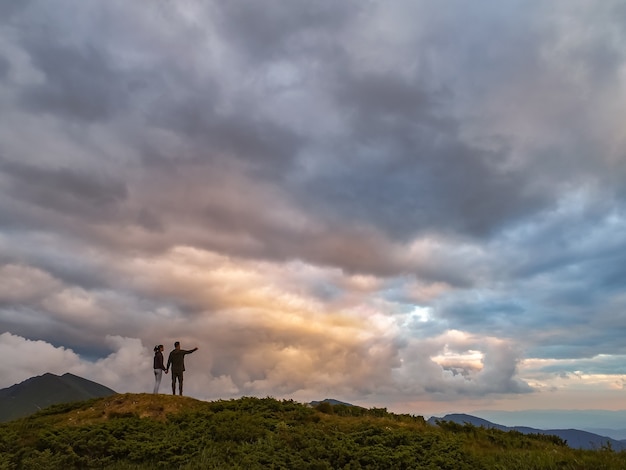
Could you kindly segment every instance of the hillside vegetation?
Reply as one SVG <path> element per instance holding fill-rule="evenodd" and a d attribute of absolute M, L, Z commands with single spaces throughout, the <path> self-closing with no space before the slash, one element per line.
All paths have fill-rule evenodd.
<path fill-rule="evenodd" d="M 527 435 L 447 422 L 432 427 L 418 416 L 392 414 L 383 409 L 373 409 L 321 403 L 314 408 L 296 402 L 269 398 L 246 398 L 208 402 L 168 395 L 125 394 L 62 405 L 55 405 L 28 417 L 0 425 L 0 469 L 86 469 L 95 468 L 118 469 L 432 469 L 468 470 L 487 469 L 626 469 L 626 454 L 606 448 L 590 451 L 569 449 L 561 439 L 551 436 Z"/>

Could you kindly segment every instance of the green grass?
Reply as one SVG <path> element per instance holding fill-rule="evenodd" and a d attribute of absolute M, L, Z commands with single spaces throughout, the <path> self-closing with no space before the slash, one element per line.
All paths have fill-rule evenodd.
<path fill-rule="evenodd" d="M 315 409 L 292 401 L 269 398 L 246 398 L 208 402 L 166 395 L 127 394 L 69 404 L 55 405 L 32 416 L 0 425 L 0 469 L 53 469 L 57 468 L 98 469 L 379 469 L 508 469 L 626 469 L 626 453 L 609 450 L 589 451 L 569 449 L 559 438 L 540 435 L 527 435 L 443 422 L 439 428 L 428 425 L 422 417 L 389 413 L 384 409 L 369 409 L 322 403 Z"/>

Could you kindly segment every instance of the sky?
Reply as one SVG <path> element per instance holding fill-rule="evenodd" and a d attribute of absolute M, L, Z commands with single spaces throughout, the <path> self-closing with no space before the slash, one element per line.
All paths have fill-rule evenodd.
<path fill-rule="evenodd" d="M 166 358 L 175 341 L 196 352 L 186 357 L 185 393 L 202 401 L 253 395 L 308 402 L 329 397 L 363 406 L 428 416 L 445 411 L 552 409 L 626 409 L 626 3 L 620 0 L 448 0 L 289 0 L 154 0 L 147 2 L 80 0 L 0 0 L 0 356 L 0 389 L 44 373 L 73 373 L 125 393 L 151 392 L 153 347 L 163 343 Z M 160 392 L 170 392 L 167 375 Z"/>

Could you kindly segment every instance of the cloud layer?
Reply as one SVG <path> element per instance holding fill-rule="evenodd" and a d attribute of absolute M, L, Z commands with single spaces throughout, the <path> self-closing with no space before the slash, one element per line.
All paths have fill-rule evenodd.
<path fill-rule="evenodd" d="M 619 1 L 492 2 L 435 4 L 421 1 L 284 2 L 160 0 L 148 4 L 24 1 L 0 1 L 0 300 L 0 347 L 7 359 L 0 375 L 0 388 L 43 372 L 77 372 L 122 392 L 151 390 L 151 347 L 176 341 L 200 350 L 188 358 L 188 393 L 204 399 L 248 394 L 317 399 L 327 396 L 411 411 L 430 402 L 480 403 L 568 393 L 567 376 L 583 377 L 590 392 L 623 383 L 624 328 L 626 140 L 622 128 L 626 110 L 625 6 Z"/>

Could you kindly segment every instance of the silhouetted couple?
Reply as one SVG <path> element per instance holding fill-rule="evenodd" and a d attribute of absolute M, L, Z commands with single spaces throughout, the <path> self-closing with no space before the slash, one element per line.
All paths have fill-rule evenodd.
<path fill-rule="evenodd" d="M 184 360 L 184 356 L 195 352 L 198 348 L 196 347 L 190 350 L 182 350 L 180 347 L 180 341 L 175 341 L 174 350 L 171 351 L 168 358 L 167 366 L 164 366 L 162 350 L 163 352 L 163 345 L 159 345 L 154 348 L 155 353 L 154 362 L 155 383 L 154 390 L 154 394 L 158 393 L 163 371 L 167 374 L 171 365 L 172 377 L 172 394 L 176 395 L 176 381 L 178 381 L 179 389 L 179 393 L 182 397 L 183 391 L 183 374 L 185 370 Z"/>

